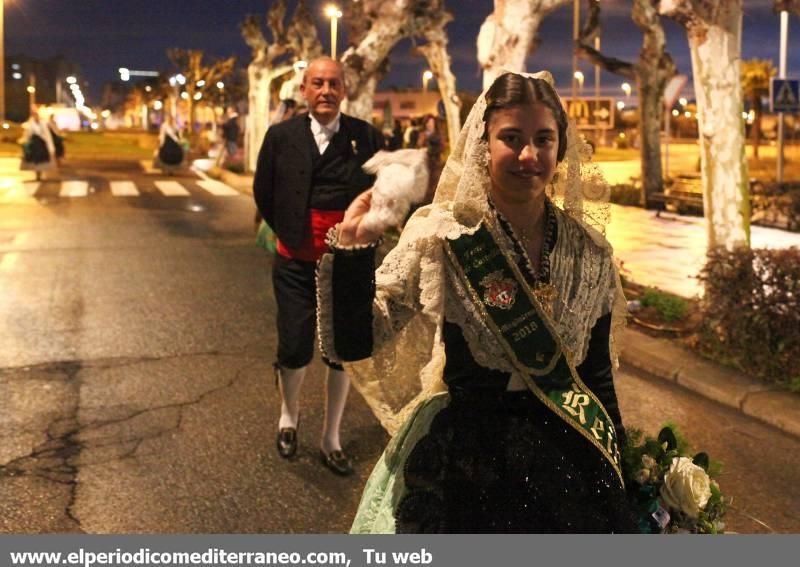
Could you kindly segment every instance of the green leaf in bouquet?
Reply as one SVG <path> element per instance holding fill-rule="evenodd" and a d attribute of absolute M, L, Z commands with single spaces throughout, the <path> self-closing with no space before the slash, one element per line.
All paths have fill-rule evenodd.
<path fill-rule="evenodd" d="M 722 471 L 723 466 L 721 462 L 715 460 L 711 460 L 708 467 L 707 471 L 708 475 L 712 478 L 716 478 Z"/>
<path fill-rule="evenodd" d="M 707 453 L 703 452 L 699 452 L 694 456 L 692 460 L 695 465 L 699 466 L 708 472 L 709 468 L 709 457 Z"/>
<path fill-rule="evenodd" d="M 664 449 L 658 441 L 649 438 L 646 442 L 644 448 L 644 454 L 650 455 L 658 461 L 660 461 L 664 453 Z"/>
<path fill-rule="evenodd" d="M 659 443 L 666 443 L 668 452 L 670 450 L 677 449 L 678 445 L 678 441 L 672 428 L 666 425 L 659 433 L 658 438 Z"/>

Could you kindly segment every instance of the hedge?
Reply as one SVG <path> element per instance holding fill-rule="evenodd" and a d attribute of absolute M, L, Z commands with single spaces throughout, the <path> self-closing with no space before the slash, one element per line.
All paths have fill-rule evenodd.
<path fill-rule="evenodd" d="M 704 320 L 698 337 L 701 350 L 716 359 L 733 364 L 753 376 L 800 391 L 800 247 L 779 250 L 763 249 L 712 250 L 708 255 L 706 264 L 699 277 L 705 283 L 705 295 L 702 302 Z"/>

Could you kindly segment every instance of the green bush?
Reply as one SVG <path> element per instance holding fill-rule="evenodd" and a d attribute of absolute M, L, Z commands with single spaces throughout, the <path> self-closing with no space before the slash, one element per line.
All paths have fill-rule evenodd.
<path fill-rule="evenodd" d="M 710 252 L 700 277 L 706 286 L 702 306 L 704 319 L 698 339 L 701 350 L 718 360 L 731 363 L 748 373 L 768 381 L 800 391 L 800 305 L 800 247 L 779 250 L 759 249 L 741 249 L 730 251 L 719 249 Z"/>
<path fill-rule="evenodd" d="M 233 173 L 239 174 L 243 174 L 245 171 L 244 164 L 241 162 L 236 162 L 230 163 L 224 166 L 227 170 Z"/>
<path fill-rule="evenodd" d="M 641 206 L 641 189 L 634 184 L 618 184 L 610 186 L 610 202 L 621 205 L 634 206 Z"/>
<path fill-rule="evenodd" d="M 646 288 L 643 292 L 641 299 L 641 305 L 645 307 L 653 307 L 665 321 L 672 322 L 685 319 L 689 310 L 689 305 L 687 301 L 679 297 L 673 296 L 652 288 Z"/>

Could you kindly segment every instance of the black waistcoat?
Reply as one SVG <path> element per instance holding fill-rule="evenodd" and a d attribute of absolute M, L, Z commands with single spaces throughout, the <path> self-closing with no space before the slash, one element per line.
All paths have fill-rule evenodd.
<path fill-rule="evenodd" d="M 356 154 L 357 150 L 350 141 L 346 129 L 341 127 L 339 131 L 332 137 L 324 153 L 320 154 L 312 134 L 309 138 L 312 148 L 312 174 L 310 200 L 310 208 L 322 210 L 345 210 L 356 196 L 371 186 L 372 178 L 363 173 L 360 166 L 362 162 Z"/>

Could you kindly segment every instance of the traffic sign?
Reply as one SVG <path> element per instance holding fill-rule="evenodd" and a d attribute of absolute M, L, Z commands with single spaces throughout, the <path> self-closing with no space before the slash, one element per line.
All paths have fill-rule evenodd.
<path fill-rule="evenodd" d="M 772 78 L 770 86 L 770 103 L 772 112 L 782 112 L 797 113 L 800 109 L 800 80 L 794 79 L 782 79 Z"/>
<path fill-rule="evenodd" d="M 688 76 L 679 74 L 672 77 L 664 89 L 663 98 L 664 105 L 667 110 L 671 110 L 675 103 L 682 89 L 688 81 Z"/>

